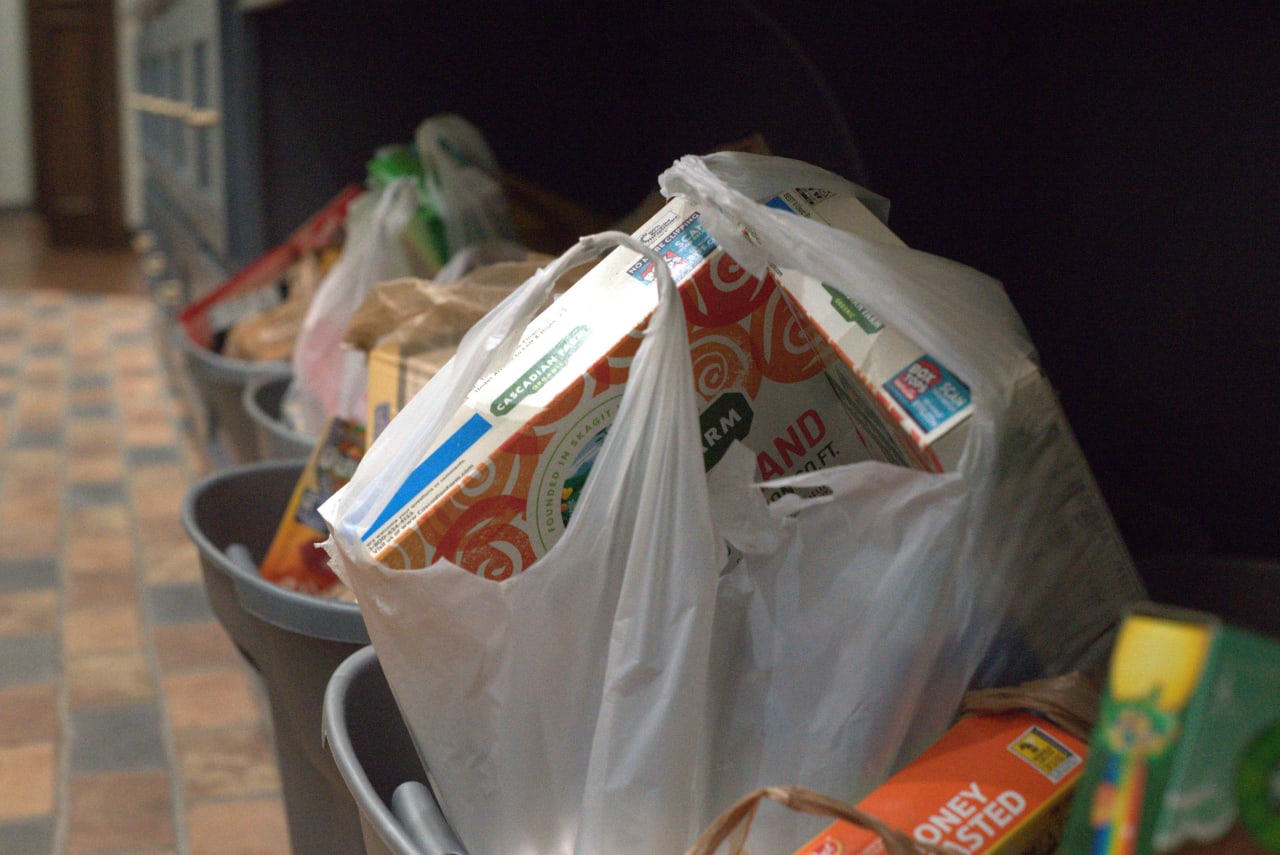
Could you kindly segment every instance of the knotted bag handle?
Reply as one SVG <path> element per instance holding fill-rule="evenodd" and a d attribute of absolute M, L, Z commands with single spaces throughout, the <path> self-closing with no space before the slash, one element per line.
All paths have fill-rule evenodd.
<path fill-rule="evenodd" d="M 949 855 L 948 851 L 936 846 L 918 841 L 878 819 L 836 799 L 799 786 L 777 786 L 758 789 L 746 795 L 714 820 L 687 851 L 684 855 L 714 855 L 727 840 L 731 846 L 725 855 L 741 855 L 753 820 L 761 802 L 768 799 L 797 812 L 848 822 L 876 833 L 884 843 L 886 855 Z"/>
<path fill-rule="evenodd" d="M 764 787 L 749 793 L 714 820 L 695 842 L 685 855 L 714 855 L 726 841 L 731 841 L 727 855 L 742 855 L 750 827 L 761 801 L 766 798 L 798 812 L 846 821 L 876 833 L 884 843 L 886 855 L 919 855 L 923 853 L 947 854 L 947 850 L 916 840 L 876 818 L 836 799 L 799 786 Z M 1015 710 L 1028 710 L 1038 713 L 1079 738 L 1087 741 L 1096 716 L 1099 687 L 1086 675 L 1076 671 L 1068 674 L 1026 683 L 1016 687 L 974 691 L 966 694 L 959 716 L 993 714 Z"/>

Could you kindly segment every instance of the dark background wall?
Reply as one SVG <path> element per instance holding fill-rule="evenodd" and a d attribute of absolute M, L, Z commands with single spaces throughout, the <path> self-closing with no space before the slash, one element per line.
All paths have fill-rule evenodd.
<path fill-rule="evenodd" d="M 910 244 L 969 263 L 1001 279 L 1028 326 L 1083 446 L 1137 552 L 1208 540 L 1219 551 L 1280 555 L 1280 515 L 1274 486 L 1280 473 L 1277 379 L 1280 291 L 1280 3 L 1068 3 L 1024 2 L 862 7 L 838 31 L 823 26 L 818 5 L 781 4 L 775 14 L 805 39 L 849 111 L 872 187 L 894 200 L 893 226 Z"/>
<path fill-rule="evenodd" d="M 416 123 L 435 112 L 458 111 L 482 128 L 504 166 L 609 215 L 621 215 L 652 188 L 656 175 L 675 157 L 761 130 L 774 150 L 832 168 L 892 198 L 891 226 L 912 246 L 966 262 L 1002 280 L 1030 330 L 1079 439 L 1136 554 L 1193 547 L 1280 557 L 1277 361 L 1280 298 L 1280 3 L 992 2 L 913 3 L 743 2 L 514 4 L 449 0 L 304 0 L 250 16 L 246 46 L 260 50 L 260 180 L 267 239 L 279 239 L 346 181 L 357 180 L 376 145 L 410 140 Z"/>

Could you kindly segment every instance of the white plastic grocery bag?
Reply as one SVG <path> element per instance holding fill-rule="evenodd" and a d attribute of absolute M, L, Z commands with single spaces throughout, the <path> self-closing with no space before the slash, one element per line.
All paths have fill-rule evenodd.
<path fill-rule="evenodd" d="M 1032 346 L 1000 284 L 966 267 L 900 246 L 870 241 L 753 201 L 798 187 L 833 188 L 841 179 L 795 160 L 730 154 L 682 158 L 659 179 L 664 193 L 686 195 L 713 211 L 705 225 L 722 247 L 749 270 L 769 262 L 791 275 L 801 271 L 839 289 L 903 332 L 970 385 L 975 411 L 957 471 L 938 475 L 869 461 L 769 482 L 773 493 L 787 486 L 797 491 L 766 507 L 750 454 L 721 464 L 712 475 L 711 501 L 721 532 L 743 555 L 724 581 L 715 642 L 732 650 L 751 650 L 720 689 L 717 714 L 732 722 L 729 711 L 750 710 L 753 729 L 722 729 L 713 766 L 730 789 L 713 797 L 724 806 L 747 791 L 740 779 L 755 776 L 758 785 L 797 784 L 844 799 L 858 799 L 944 732 L 966 687 L 1011 684 L 1096 663 L 1125 604 L 1145 596 L 1135 571 L 1049 384 L 1035 366 Z M 754 832 L 760 851 L 792 851 L 798 814 Z M 740 599 L 734 609 L 727 606 L 733 589 Z"/>
<path fill-rule="evenodd" d="M 404 177 L 365 197 L 366 210 L 353 218 L 339 259 L 321 281 L 306 314 L 292 356 L 293 376 L 286 405 L 297 429 L 306 436 L 319 436 L 327 420 L 335 415 L 356 423 L 363 423 L 366 376 L 362 355 L 343 347 L 341 341 L 351 319 L 375 283 L 408 275 L 412 272 L 400 242 L 402 233 L 419 205 L 415 181 Z"/>
<path fill-rule="evenodd" d="M 416 130 L 415 143 L 424 171 L 424 189 L 426 201 L 442 220 L 449 257 L 472 244 L 491 239 L 515 239 L 516 233 L 500 179 L 501 171 L 495 155 L 480 130 L 457 114 L 442 114 L 425 119 Z"/>
<path fill-rule="evenodd" d="M 936 475 L 868 461 L 769 483 L 796 490 L 769 505 L 756 485 L 755 456 L 738 446 L 705 476 L 683 320 L 669 283 L 633 364 L 622 405 L 564 536 L 544 558 L 504 583 L 482 579 L 450 564 L 393 572 L 377 565 L 359 537 L 431 444 L 477 379 L 504 362 L 562 270 L 587 250 L 577 249 L 534 277 L 474 328 L 451 361 L 391 424 L 367 454 L 351 483 L 323 508 L 335 567 L 355 591 L 382 665 L 449 819 L 472 853 L 640 855 L 683 851 L 713 818 L 747 792 L 766 785 L 799 784 L 853 803 L 946 729 L 965 689 L 1069 670 L 1086 657 L 1141 588 L 1048 386 L 1027 361 L 1033 350 L 1000 285 L 968 268 L 907 249 L 876 244 L 752 201 L 795 187 L 849 188 L 835 175 L 784 159 L 720 155 L 682 159 L 662 177 L 665 191 L 695 196 L 708 210 L 705 226 L 734 259 L 756 271 L 766 262 L 838 285 L 950 366 L 973 389 L 974 423 L 957 471 Z M 798 816 L 760 816 L 752 832 L 757 851 L 792 851 L 817 829 Z"/>
<path fill-rule="evenodd" d="M 678 851 L 701 830 L 707 785 L 707 722 L 710 636 L 718 572 L 726 554 L 710 519 L 683 310 L 670 274 L 658 255 L 627 235 L 590 237 L 530 280 L 468 333 L 454 358 L 392 422 L 370 449 L 350 485 L 321 509 L 334 532 L 329 544 L 335 567 L 354 589 L 389 683 L 434 781 L 446 815 L 472 853 L 619 852 L 618 841 L 642 840 L 656 851 Z M 511 349 L 562 271 L 615 242 L 644 253 L 657 266 L 660 300 L 634 361 L 623 402 L 565 535 L 540 562 L 499 584 L 443 562 L 414 572 L 379 568 L 358 536 L 408 466 L 416 464 L 468 388 Z M 576 845 L 586 814 L 610 824 Z"/>

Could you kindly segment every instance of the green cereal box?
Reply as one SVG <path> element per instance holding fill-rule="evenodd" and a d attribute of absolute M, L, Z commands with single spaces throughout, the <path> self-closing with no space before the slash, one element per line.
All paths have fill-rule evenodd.
<path fill-rule="evenodd" d="M 1144 605 L 1127 614 L 1119 630 L 1087 765 L 1072 810 L 1060 855 L 1144 855 L 1209 852 L 1251 855 L 1280 852 L 1280 641 L 1228 626 L 1211 615 Z"/>

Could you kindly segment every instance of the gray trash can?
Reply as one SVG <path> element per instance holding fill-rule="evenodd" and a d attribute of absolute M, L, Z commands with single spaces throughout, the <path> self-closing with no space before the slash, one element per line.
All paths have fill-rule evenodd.
<path fill-rule="evenodd" d="M 368 644 L 368 636 L 356 604 L 302 594 L 279 587 L 258 576 L 255 565 L 265 554 L 301 471 L 302 461 L 276 462 L 236 465 L 199 481 L 188 493 L 182 511 L 184 527 L 198 549 L 205 588 L 216 617 L 263 680 L 269 702 L 292 850 L 299 855 L 347 855 L 363 846 L 359 815 L 333 759 L 320 740 L 324 693 L 333 671 L 351 654 Z M 252 562 L 237 562 L 227 552 L 238 544 L 246 548 Z"/>
<path fill-rule="evenodd" d="M 323 722 L 324 738 L 360 812 L 365 855 L 464 855 L 464 851 L 442 814 L 427 783 L 427 777 L 372 646 L 353 653 L 332 675 L 325 697 Z"/>
<path fill-rule="evenodd" d="M 281 377 L 267 376 L 256 378 L 245 387 L 242 404 L 255 428 L 259 460 L 283 460 L 309 457 L 317 441 L 293 429 L 281 418 L 281 405 L 292 379 L 289 375 Z"/>
<path fill-rule="evenodd" d="M 211 440 L 216 440 L 226 459 L 233 464 L 260 460 L 256 429 L 243 404 L 245 389 L 253 381 L 262 378 L 291 376 L 292 366 L 284 361 L 258 362 L 226 357 L 195 343 L 179 324 L 175 329 L 178 348 L 182 354 L 186 369 L 197 394 L 207 407 Z"/>

